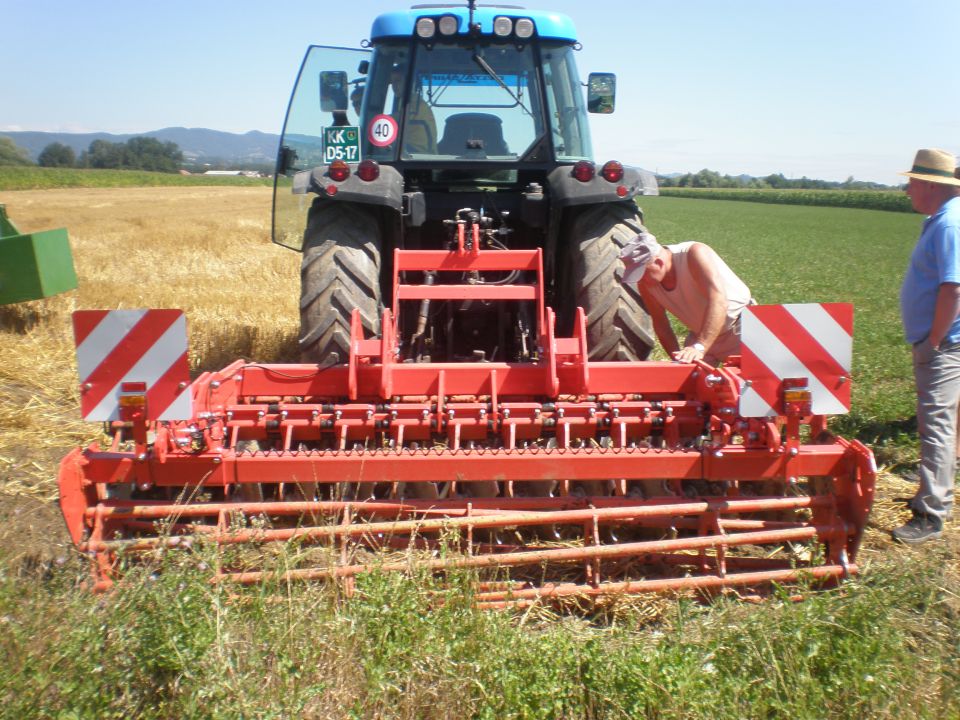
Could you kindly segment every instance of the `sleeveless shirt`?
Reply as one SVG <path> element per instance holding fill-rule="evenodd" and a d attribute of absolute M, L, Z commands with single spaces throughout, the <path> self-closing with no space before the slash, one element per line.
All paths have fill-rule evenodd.
<path fill-rule="evenodd" d="M 689 252 L 694 240 L 682 243 L 663 246 L 671 252 L 676 281 L 675 288 L 667 291 L 660 282 L 648 287 L 648 292 L 668 311 L 679 319 L 691 333 L 699 334 L 707 308 L 707 297 L 700 292 L 689 266 Z M 705 246 L 719 272 L 720 281 L 727 298 L 727 316 L 721 332 L 711 346 L 707 349 L 706 356 L 719 361 L 729 355 L 739 353 L 739 318 L 744 306 L 753 303 L 749 289 L 711 247 Z"/>

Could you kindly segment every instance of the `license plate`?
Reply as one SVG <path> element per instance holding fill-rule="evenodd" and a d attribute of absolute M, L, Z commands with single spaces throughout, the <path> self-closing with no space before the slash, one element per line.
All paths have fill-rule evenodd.
<path fill-rule="evenodd" d="M 323 162 L 328 164 L 336 160 L 342 160 L 348 162 L 358 162 L 360 158 L 360 137 L 359 128 L 355 126 L 338 126 L 336 127 L 328 127 L 323 129 Z"/>

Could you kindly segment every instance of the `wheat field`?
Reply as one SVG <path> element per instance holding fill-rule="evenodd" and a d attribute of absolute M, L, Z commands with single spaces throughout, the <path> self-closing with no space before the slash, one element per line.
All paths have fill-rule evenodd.
<path fill-rule="evenodd" d="M 78 289 L 52 298 L 0 307 L 0 454 L 0 491 L 50 500 L 56 497 L 55 478 L 56 462 L 69 448 L 97 435 L 98 427 L 80 421 L 71 315 L 75 309 L 178 308 L 186 311 L 192 370 L 217 369 L 240 357 L 259 360 L 295 360 L 296 348 L 299 255 L 270 243 L 270 189 L 265 187 L 172 187 L 168 188 L 76 189 L 6 192 L 0 195 L 9 216 L 22 232 L 67 227 L 78 277 Z"/>

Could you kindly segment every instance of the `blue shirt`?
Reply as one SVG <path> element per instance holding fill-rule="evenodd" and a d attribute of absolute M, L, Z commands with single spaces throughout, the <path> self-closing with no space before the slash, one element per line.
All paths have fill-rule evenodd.
<path fill-rule="evenodd" d="M 944 283 L 960 283 L 960 197 L 954 197 L 944 203 L 936 213 L 925 220 L 921 235 L 912 253 L 907 271 L 901 289 L 901 314 L 907 341 L 913 345 L 925 339 L 931 331 L 936 300 L 940 285 Z M 944 340 L 951 343 L 960 341 L 960 317 L 954 320 Z"/>

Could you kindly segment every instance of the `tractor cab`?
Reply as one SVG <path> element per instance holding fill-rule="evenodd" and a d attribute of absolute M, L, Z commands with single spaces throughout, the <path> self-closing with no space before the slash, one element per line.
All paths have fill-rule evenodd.
<path fill-rule="evenodd" d="M 368 128 L 366 153 L 377 161 L 484 162 L 490 161 L 533 162 L 588 159 L 592 158 L 584 99 L 575 66 L 572 33 L 557 31 L 547 34 L 567 37 L 534 37 L 536 26 L 533 18 L 512 18 L 504 15 L 493 17 L 494 29 L 501 32 L 488 38 L 478 34 L 456 35 L 462 19 L 452 13 L 435 18 L 419 18 L 416 24 L 417 41 L 390 36 L 380 39 L 375 49 L 360 124 Z M 398 119 L 399 141 L 390 143 L 392 123 L 376 124 L 383 115 Z M 393 18 L 375 27 L 394 25 L 399 18 Z M 543 27 L 552 29 L 555 24 L 539 18 Z"/>
<path fill-rule="evenodd" d="M 274 240 L 299 250 L 306 221 L 304 205 L 290 197 L 290 184 L 298 173 L 308 173 L 295 182 L 293 194 L 326 189 L 321 180 L 311 183 L 309 175 L 318 168 L 334 179 L 344 170 L 327 170 L 333 163 L 355 165 L 360 177 L 371 177 L 390 165 L 402 172 L 404 191 L 479 186 L 513 190 L 536 181 L 543 185 L 547 171 L 559 165 L 593 161 L 587 112 L 610 113 L 614 108 L 615 77 L 607 73 L 591 74 L 586 97 L 574 58 L 578 47 L 572 21 L 559 14 L 495 8 L 425 7 L 382 15 L 375 20 L 367 50 L 314 46 L 307 51 L 288 109 L 279 157 Z"/>

